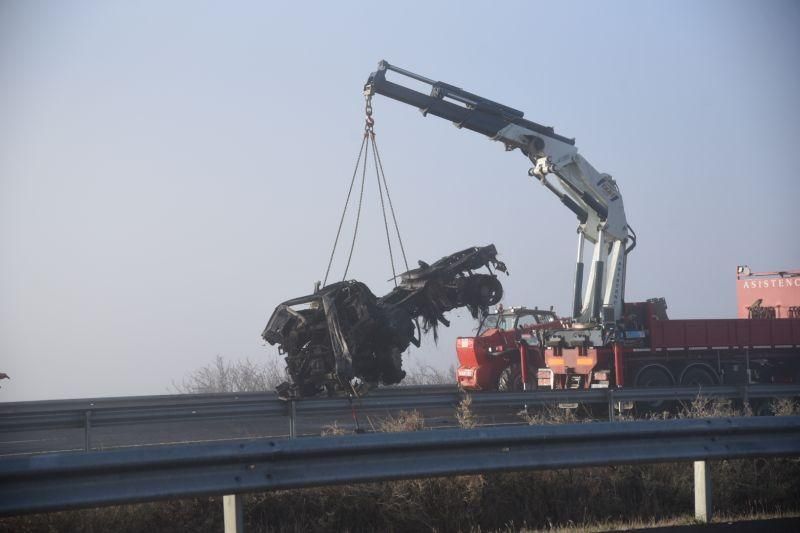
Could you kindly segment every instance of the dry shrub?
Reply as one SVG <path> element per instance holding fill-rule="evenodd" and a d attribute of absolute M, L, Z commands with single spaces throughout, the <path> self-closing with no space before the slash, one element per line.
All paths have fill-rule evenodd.
<path fill-rule="evenodd" d="M 222 509 L 222 497 L 217 498 L 201 498 L 155 502 L 133 505 L 116 506 L 15 517 L 0 520 L 0 532 L 17 533 L 62 532 L 89 533 L 113 531 L 117 533 L 138 533 L 144 531 L 175 533 L 189 531 L 206 532 L 223 530 Z"/>
<path fill-rule="evenodd" d="M 444 371 L 427 364 L 424 364 L 415 359 L 415 366 L 411 368 L 407 368 L 405 377 L 400 384 L 406 386 L 435 385 L 446 385 L 455 383 L 456 368 L 452 365 Z"/>
<path fill-rule="evenodd" d="M 320 436 L 336 436 L 343 435 L 349 433 L 347 430 L 338 426 L 338 422 L 334 421 L 334 423 L 323 427 Z"/>
<path fill-rule="evenodd" d="M 469 394 L 465 394 L 463 398 L 459 403 L 456 409 L 456 418 L 461 428 L 466 429 L 475 428 L 478 424 L 478 420 L 476 415 L 472 411 L 471 407 L 472 403 L 472 399 Z"/>
<path fill-rule="evenodd" d="M 241 360 L 227 361 L 218 354 L 213 362 L 192 372 L 179 383 L 173 382 L 172 387 L 178 394 L 211 393 L 252 392 L 274 390 L 277 385 L 287 380 L 285 370 L 277 355 L 261 363 L 252 361 L 248 358 Z"/>
<path fill-rule="evenodd" d="M 387 483 L 372 483 L 339 487 L 282 491 L 251 496 L 244 504 L 248 517 L 248 531 L 309 531 L 313 532 L 340 531 L 467 531 L 473 528 L 474 510 L 479 507 L 482 490 L 482 476 L 464 476 L 460 477 L 406 480 Z"/>
<path fill-rule="evenodd" d="M 725 399 L 710 398 L 698 395 L 698 397 L 690 403 L 682 405 L 676 417 L 682 419 L 714 418 L 722 418 L 740 416 L 744 414 L 749 414 L 735 408 L 732 401 Z M 669 416 L 664 417 L 669 419 Z"/>
<path fill-rule="evenodd" d="M 588 417 L 582 415 L 577 409 L 560 407 L 556 404 L 541 404 L 543 405 L 529 406 L 516 414 L 529 425 L 563 424 L 568 423 L 575 423 L 589 421 Z"/>
<path fill-rule="evenodd" d="M 416 410 L 410 411 L 400 411 L 397 416 L 390 415 L 378 421 L 378 429 L 383 432 L 403 432 L 423 430 L 425 426 L 424 416 Z"/>
<path fill-rule="evenodd" d="M 753 459 L 727 460 L 711 462 L 715 506 L 722 512 L 730 513 L 734 512 L 759 513 L 785 509 L 797 510 L 800 503 L 800 458 L 757 458 Z"/>
<path fill-rule="evenodd" d="M 746 416 L 753 416 L 753 409 L 749 403 L 745 403 L 741 407 L 737 407 L 733 401 L 728 399 L 717 399 L 699 396 L 688 405 L 682 405 L 682 409 L 676 414 L 677 418 L 720 418 Z M 795 416 L 800 415 L 800 406 L 793 398 L 780 398 L 769 401 L 765 400 L 756 404 L 759 413 L 767 415 L 784 416 Z M 662 418 L 670 418 L 671 414 L 665 413 Z"/>
<path fill-rule="evenodd" d="M 772 401 L 770 407 L 771 412 L 776 416 L 796 416 L 800 415 L 800 405 L 792 399 L 788 398 L 780 398 Z"/>

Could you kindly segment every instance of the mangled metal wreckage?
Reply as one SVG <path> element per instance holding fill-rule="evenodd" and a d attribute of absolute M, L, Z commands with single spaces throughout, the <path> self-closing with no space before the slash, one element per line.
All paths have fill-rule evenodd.
<path fill-rule="evenodd" d="M 287 370 L 292 382 L 279 385 L 278 392 L 283 396 L 311 396 L 325 392 L 329 394 L 359 392 L 379 384 L 396 384 L 404 378 L 401 354 L 412 344 L 419 347 L 422 333 L 432 330 L 435 337 L 437 324 L 450 325 L 443 313 L 465 306 L 475 318 L 487 313 L 488 306 L 496 304 L 502 296 L 502 285 L 491 268 L 507 273 L 505 265 L 497 259 L 494 245 L 466 249 L 443 258 L 430 265 L 419 260 L 419 267 L 401 274 L 397 286 L 385 296 L 376 297 L 364 283 L 353 280 L 339 282 L 321 288 L 313 294 L 286 301 L 277 306 L 262 334 L 263 338 L 286 355 Z M 472 272 L 487 267 L 488 274 Z"/>

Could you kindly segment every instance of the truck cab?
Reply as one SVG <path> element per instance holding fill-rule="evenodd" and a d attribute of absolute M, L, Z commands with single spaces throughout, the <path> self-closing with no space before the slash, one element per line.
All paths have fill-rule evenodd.
<path fill-rule="evenodd" d="M 534 373 L 543 363 L 541 330 L 560 328 L 562 323 L 554 311 L 523 307 L 513 307 L 505 308 L 498 306 L 495 310 L 485 317 L 478 326 L 477 335 L 473 337 L 460 337 L 455 341 L 459 364 L 456 374 L 459 387 L 465 390 L 522 390 L 521 352 L 521 345 L 525 347 L 528 371 Z"/>

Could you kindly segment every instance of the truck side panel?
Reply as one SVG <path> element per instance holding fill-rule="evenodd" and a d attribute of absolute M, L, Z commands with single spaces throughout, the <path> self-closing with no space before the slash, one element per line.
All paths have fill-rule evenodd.
<path fill-rule="evenodd" d="M 652 350 L 673 349 L 682 349 L 696 347 L 712 348 L 717 347 L 800 346 L 800 319 L 699 319 L 697 320 L 674 320 L 652 321 L 650 325 L 650 342 Z"/>

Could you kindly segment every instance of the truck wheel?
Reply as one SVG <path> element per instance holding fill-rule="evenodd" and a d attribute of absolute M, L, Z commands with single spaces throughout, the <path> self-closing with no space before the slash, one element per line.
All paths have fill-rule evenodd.
<path fill-rule="evenodd" d="M 498 391 L 504 392 L 521 391 L 523 390 L 522 383 L 522 378 L 519 364 L 512 364 L 504 369 L 498 378 L 497 387 Z"/>
<path fill-rule="evenodd" d="M 637 376 L 636 383 L 637 387 L 671 387 L 673 384 L 673 380 L 671 375 L 668 370 L 660 366 L 651 366 L 646 368 Z"/>
<path fill-rule="evenodd" d="M 688 386 L 695 386 L 699 387 L 716 385 L 717 381 L 716 378 L 709 369 L 701 366 L 694 366 L 686 370 L 681 378 L 681 385 Z"/>
<path fill-rule="evenodd" d="M 636 378 L 636 387 L 666 388 L 673 386 L 673 380 L 669 371 L 662 367 L 658 366 L 652 366 L 643 370 Z M 636 402 L 636 410 L 641 414 L 658 413 L 671 410 L 672 406 L 672 402 L 661 400 L 654 400 L 649 402 L 645 401 Z"/>

